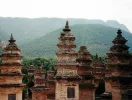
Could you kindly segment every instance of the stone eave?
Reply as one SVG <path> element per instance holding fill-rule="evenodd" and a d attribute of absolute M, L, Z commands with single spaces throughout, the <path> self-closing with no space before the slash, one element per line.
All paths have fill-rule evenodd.
<path fill-rule="evenodd" d="M 93 75 L 101 75 L 105 74 L 105 72 L 93 72 Z"/>
<path fill-rule="evenodd" d="M 93 84 L 85 83 L 81 83 L 80 85 L 79 83 L 79 88 L 84 89 L 91 88 L 95 88 L 97 87 Z"/>
<path fill-rule="evenodd" d="M 58 39 L 60 40 L 64 41 L 62 40 L 67 40 L 74 41 L 75 39 L 76 38 L 72 35 L 69 36 L 66 35 L 62 36 Z"/>
<path fill-rule="evenodd" d="M 131 81 L 132 83 L 132 76 L 111 76 L 103 78 L 106 80 L 119 81 Z"/>
<path fill-rule="evenodd" d="M 61 48 L 59 47 L 68 48 L 76 48 L 76 45 L 74 44 L 69 45 L 67 44 L 57 44 L 58 47 Z"/>
<path fill-rule="evenodd" d="M 121 38 L 117 37 L 112 41 L 114 44 L 124 44 L 128 41 L 123 37 L 119 37 Z"/>
<path fill-rule="evenodd" d="M 24 66 L 22 64 L 18 63 L 1 63 L 0 66 L 8 66 L 6 67 L 11 66 Z"/>
<path fill-rule="evenodd" d="M 76 76 L 55 76 L 54 79 L 59 80 L 81 80 L 82 78 L 78 75 Z"/>
<path fill-rule="evenodd" d="M 67 55 L 70 56 L 77 56 L 77 53 L 73 52 L 57 52 L 56 55 L 58 56 L 62 55 L 63 56 Z"/>
<path fill-rule="evenodd" d="M 55 66 L 77 66 L 78 64 L 77 63 L 73 63 L 69 62 L 70 63 L 66 62 L 59 62 L 61 63 L 56 63 Z"/>
<path fill-rule="evenodd" d="M 86 70 L 95 68 L 89 65 L 78 65 L 77 68 L 80 69 Z"/>
<path fill-rule="evenodd" d="M 9 46 L 7 47 L 3 50 L 9 51 L 13 51 L 11 50 L 16 51 L 20 51 L 18 52 L 22 51 L 17 47 L 13 47 L 13 48 L 12 50 L 11 45 L 7 45 Z"/>
<path fill-rule="evenodd" d="M 0 88 L 15 88 L 13 87 L 17 88 L 21 88 L 26 86 L 23 84 L 0 84 Z"/>
<path fill-rule="evenodd" d="M 0 74 L 0 77 L 21 77 L 19 76 L 23 77 L 24 75 L 25 74 L 15 73 L 10 73 L 8 74 Z"/>
<path fill-rule="evenodd" d="M 3 54 L 1 55 L 0 56 L 1 57 L 22 57 L 20 58 L 24 57 L 18 54 Z"/>
<path fill-rule="evenodd" d="M 31 90 L 33 91 L 40 92 L 44 90 L 46 91 L 50 89 L 49 88 L 45 86 L 39 86 L 35 87 L 32 87 Z"/>
<path fill-rule="evenodd" d="M 100 70 L 105 69 L 105 67 L 92 67 L 96 70 Z"/>
<path fill-rule="evenodd" d="M 107 59 L 110 57 L 118 56 L 119 57 L 132 57 L 132 54 L 131 56 L 128 52 L 122 53 L 124 52 L 110 52 L 108 53 L 107 54 L 108 58 Z"/>
<path fill-rule="evenodd" d="M 79 62 L 80 61 L 91 62 L 92 62 L 92 60 L 87 58 L 78 58 L 75 60 Z"/>
<path fill-rule="evenodd" d="M 79 75 L 87 80 L 91 80 L 95 78 L 91 73 L 91 75 L 89 74 L 81 74 Z"/>
<path fill-rule="evenodd" d="M 106 66 L 115 67 L 115 66 L 121 68 L 130 68 L 131 69 L 132 68 L 132 64 L 126 63 L 128 64 L 124 63 L 120 64 L 115 64 L 107 63 Z"/>

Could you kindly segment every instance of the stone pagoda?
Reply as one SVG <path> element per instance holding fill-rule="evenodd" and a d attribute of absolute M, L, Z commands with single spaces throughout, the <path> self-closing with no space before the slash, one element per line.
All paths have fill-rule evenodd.
<path fill-rule="evenodd" d="M 47 72 L 47 84 L 49 88 L 47 95 L 47 97 L 48 99 L 55 100 L 55 84 L 54 79 L 55 71 L 54 71 L 51 69 L 50 68 Z"/>
<path fill-rule="evenodd" d="M 94 81 L 96 85 L 98 85 L 100 80 L 102 80 L 104 78 L 105 74 L 105 67 L 103 62 L 100 56 L 99 58 L 97 54 L 96 54 L 95 58 L 92 63 L 93 69 L 93 74 L 95 78 Z"/>
<path fill-rule="evenodd" d="M 34 79 L 34 73 L 36 69 L 35 68 L 33 65 L 30 65 L 27 70 L 28 72 L 28 77 L 27 90 L 27 100 L 29 99 L 30 100 L 29 98 L 33 97 L 32 96 L 32 93 L 30 88 L 34 86 L 33 77 Z M 30 83 L 30 87 L 29 85 Z"/>
<path fill-rule="evenodd" d="M 82 79 L 79 84 L 79 100 L 94 100 L 94 92 L 95 88 L 94 81 L 94 77 L 92 73 L 93 68 L 91 66 L 92 61 L 91 59 L 91 55 L 88 51 L 86 46 L 81 46 L 79 51 L 78 52 L 78 56 L 76 60 L 77 60 L 78 64 L 78 73 L 80 77 L 81 75 Z"/>
<path fill-rule="evenodd" d="M 0 78 L 0 99 L 3 100 L 22 100 L 22 93 L 24 86 L 22 83 L 23 73 L 22 75 L 21 70 L 23 66 L 21 63 L 22 56 L 20 54 L 21 51 L 20 50 L 15 43 L 16 39 L 15 41 L 13 37 L 12 35 L 12 33 L 9 41 L 9 43 L 3 50 L 3 52 L 1 56 L 2 62 L 0 65 L 0 71 L 1 69 Z"/>
<path fill-rule="evenodd" d="M 117 33 L 117 34 L 116 38 L 112 41 L 114 45 L 110 48 L 110 50 L 107 54 L 106 71 L 105 76 L 105 80 L 106 92 L 101 96 L 105 98 L 105 99 L 102 100 L 106 100 L 106 99 L 105 93 L 109 99 L 110 95 L 112 95 L 112 100 L 132 100 L 130 99 L 123 99 L 123 94 L 128 93 L 126 92 L 130 90 L 131 88 L 132 90 L 132 64 L 130 60 L 131 60 L 132 56 L 129 52 L 128 49 L 130 48 L 126 45 L 124 44 L 128 41 L 122 36 L 122 33 L 120 29 L 119 29 Z"/>
<path fill-rule="evenodd" d="M 33 65 L 30 65 L 28 69 L 27 68 L 28 74 L 28 81 L 32 80 L 32 79 L 34 75 L 35 70 L 36 70 Z"/>
<path fill-rule="evenodd" d="M 55 74 L 56 85 L 56 89 L 55 93 L 56 95 L 55 100 L 79 100 L 79 87 L 78 80 L 82 79 L 81 78 L 77 73 L 77 65 L 76 60 L 77 54 L 74 49 L 76 48 L 76 45 L 74 44 L 75 38 L 72 34 L 70 29 L 69 28 L 68 22 L 67 20 L 64 30 L 63 28 L 63 33 L 61 33 L 59 39 L 59 43 L 57 45 L 59 49 L 57 53 L 56 52 L 57 58 L 57 63 L 55 64 L 57 71 L 56 76 Z"/>
<path fill-rule="evenodd" d="M 28 76 L 31 77 L 33 76 L 36 69 L 35 68 L 33 65 L 30 65 L 28 69 L 27 68 L 28 72 Z"/>
<path fill-rule="evenodd" d="M 47 90 L 48 90 L 46 82 L 47 81 L 46 78 L 46 74 L 43 70 L 41 66 L 40 65 L 36 71 L 35 69 L 34 76 L 34 87 L 31 88 L 32 94 L 32 100 L 47 100 Z"/>

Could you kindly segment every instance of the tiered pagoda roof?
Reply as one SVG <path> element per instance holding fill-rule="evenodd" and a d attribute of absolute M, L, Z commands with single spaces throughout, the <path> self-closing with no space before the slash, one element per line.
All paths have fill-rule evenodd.
<path fill-rule="evenodd" d="M 12 34 L 11 35 L 9 42 L 9 43 L 4 50 L 7 51 L 5 50 L 10 51 L 15 50 L 16 51 L 20 51 L 20 50 L 15 43 L 17 41 L 15 40 L 14 39 L 14 38 Z"/>
<path fill-rule="evenodd" d="M 76 79 L 80 78 L 78 74 L 77 73 L 77 65 L 76 61 L 77 53 L 75 51 L 76 46 L 74 42 L 75 41 L 75 37 L 72 35 L 71 30 L 69 27 L 69 24 L 67 20 L 64 30 L 63 28 L 63 33 L 61 33 L 59 39 L 59 43 L 57 45 L 59 49 L 57 53 L 56 53 L 58 61 L 57 62 L 55 65 L 57 69 L 57 73 L 55 77 L 57 79 Z"/>
<path fill-rule="evenodd" d="M 92 86 L 91 85 L 91 83 L 93 87 L 94 86 L 92 82 L 93 81 L 89 82 L 85 82 L 87 81 L 85 80 L 93 80 L 94 76 L 93 77 L 92 71 L 93 67 L 92 69 L 91 64 L 92 62 L 91 55 L 87 49 L 87 47 L 85 46 L 81 46 L 78 52 L 78 56 L 76 60 L 78 63 L 78 74 L 82 77 L 83 81 L 82 79 L 83 83 L 87 84 L 88 88 L 89 86 L 88 85 Z"/>
<path fill-rule="evenodd" d="M 59 39 L 59 43 L 57 45 L 59 49 L 60 50 L 56 53 L 57 57 L 64 56 L 62 57 L 69 56 L 67 57 L 72 56 L 76 56 L 77 54 L 74 49 L 76 48 L 76 45 L 74 44 L 75 38 L 72 34 L 70 28 L 69 30 L 69 25 L 67 20 L 65 28 L 64 27 L 63 32 L 60 36 Z"/>
<path fill-rule="evenodd" d="M 94 67 L 97 67 L 99 65 L 104 65 L 104 63 L 102 61 L 101 57 L 98 57 L 98 54 L 96 54 L 95 58 L 92 63 L 94 65 L 98 65 Z"/>
<path fill-rule="evenodd" d="M 91 55 L 87 49 L 87 47 L 85 46 L 81 46 L 78 52 L 78 56 L 76 60 L 78 63 L 79 64 L 78 67 L 82 68 L 86 68 L 90 67 L 91 61 L 92 63 Z"/>
<path fill-rule="evenodd" d="M 30 90 L 39 91 L 43 90 L 48 89 L 46 85 L 47 79 L 46 78 L 46 74 L 43 70 L 41 66 L 39 66 L 38 69 L 37 68 L 34 72 L 34 87 L 30 88 L 32 89 Z M 33 69 L 33 68 L 32 67 L 32 69 Z"/>
<path fill-rule="evenodd" d="M 95 80 L 97 80 L 97 81 L 104 78 L 105 73 L 105 69 L 103 61 L 102 62 L 101 57 L 98 57 L 97 53 L 95 57 L 95 58 L 92 63 L 93 69 L 93 75 L 95 76 Z"/>
<path fill-rule="evenodd" d="M 54 71 L 51 69 L 50 68 L 47 72 L 47 77 L 48 81 L 54 81 L 55 71 Z"/>
<path fill-rule="evenodd" d="M 119 57 L 122 56 L 129 56 L 129 50 L 128 52 L 129 47 L 126 45 L 124 44 L 128 41 L 122 36 L 122 33 L 120 29 L 119 29 L 117 33 L 117 34 L 116 38 L 112 41 L 114 45 L 111 47 L 109 53 L 107 53 L 108 57 L 115 56 Z"/>
<path fill-rule="evenodd" d="M 12 66 L 13 65 L 18 66 L 22 66 L 21 62 L 22 56 L 20 54 L 21 51 L 20 50 L 16 44 L 15 43 L 16 40 L 14 40 L 12 33 L 9 41 L 9 44 L 5 47 L 1 56 L 2 60 L 2 62 L 1 66 L 6 66 L 4 65 Z M 6 61 L 9 60 L 11 61 Z M 19 63 L 18 61 L 19 59 Z"/>
<path fill-rule="evenodd" d="M 28 72 L 28 80 L 31 80 L 33 78 L 35 70 L 36 70 L 33 65 L 30 65 L 27 70 Z"/>
<path fill-rule="evenodd" d="M 129 48 L 125 43 L 128 41 L 123 37 L 121 33 L 122 33 L 120 29 L 119 29 L 117 33 L 117 34 L 116 38 L 112 41 L 114 45 L 110 48 L 110 50 L 107 54 L 106 64 L 106 68 L 105 79 L 108 79 L 120 82 L 123 85 L 127 84 L 126 83 L 132 83 L 132 81 L 130 82 L 130 79 L 132 79 L 131 74 L 132 71 L 131 64 L 132 55 L 130 54 L 128 50 Z M 123 82 L 127 82 L 125 83 Z"/>
<path fill-rule="evenodd" d="M 1 72 L 0 77 L 0 88 L 13 87 L 11 88 L 16 87 L 24 87 L 24 85 L 22 83 L 22 79 L 24 75 L 21 72 L 21 70 L 23 66 L 21 63 L 22 56 L 20 54 L 20 50 L 15 43 L 16 40 L 14 40 L 12 33 L 9 41 L 9 43 L 3 50 L 3 52 L 1 56 L 2 60 L 2 63 L 0 65 Z"/>

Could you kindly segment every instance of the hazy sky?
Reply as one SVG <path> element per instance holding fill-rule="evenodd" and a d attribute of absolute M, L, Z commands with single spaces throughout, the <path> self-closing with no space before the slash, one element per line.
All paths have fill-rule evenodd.
<path fill-rule="evenodd" d="M 132 33 L 132 0 L 0 0 L 0 16 L 5 17 L 26 17 L 30 18 L 47 17 L 51 17 L 70 18 L 79 18 L 96 19 L 101 19 L 105 21 L 108 20 L 116 20 L 123 24 L 125 24 L 129 29 Z"/>

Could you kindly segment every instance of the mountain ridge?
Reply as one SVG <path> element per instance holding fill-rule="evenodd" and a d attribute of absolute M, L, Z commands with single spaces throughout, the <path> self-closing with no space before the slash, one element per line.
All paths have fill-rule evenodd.
<path fill-rule="evenodd" d="M 63 27 L 63 24 L 64 26 L 66 20 L 68 20 L 69 21 L 71 26 L 77 24 L 101 24 L 101 25 L 114 27 L 123 29 L 129 32 L 128 28 L 127 27 L 123 25 L 118 22 L 117 21 L 113 21 L 113 23 L 109 23 L 109 25 L 106 24 L 109 22 L 105 22 L 102 20 L 97 19 L 93 20 L 86 19 L 66 18 L 46 18 L 48 17 L 42 18 L 32 18 L 34 19 L 26 18 L 13 18 L 7 17 L 9 18 L 0 17 L 0 26 L 1 30 L 3 30 L 6 35 L 7 33 L 7 36 L 10 36 L 11 33 L 13 33 L 15 39 L 17 40 L 18 44 L 22 44 L 30 41 L 40 37 L 48 33 Z M 114 22 L 117 22 L 116 25 L 112 25 L 114 24 Z"/>
<path fill-rule="evenodd" d="M 99 24 L 84 24 L 80 25 L 76 25 L 70 26 L 71 29 L 73 34 L 76 38 L 75 42 L 77 46 L 77 47 L 76 51 L 81 45 L 85 45 L 87 46 L 89 51 L 94 55 L 97 53 L 101 56 L 105 56 L 105 55 L 108 51 L 110 46 L 112 46 L 112 42 L 111 42 L 116 36 L 117 29 L 115 28 L 110 27 L 101 25 Z M 58 42 L 58 38 L 61 32 L 62 32 L 62 28 L 59 29 L 54 31 L 46 34 L 46 35 L 41 37 L 26 44 L 22 45 L 20 45 L 21 48 L 24 56 L 35 57 L 50 57 L 55 56 L 55 52 L 58 50 L 56 45 Z M 128 33 L 130 32 L 122 31 L 123 36 L 128 40 L 128 46 L 131 46 L 132 42 L 131 37 L 132 39 L 132 34 Z M 130 51 L 132 51 L 132 48 L 130 48 Z"/>

